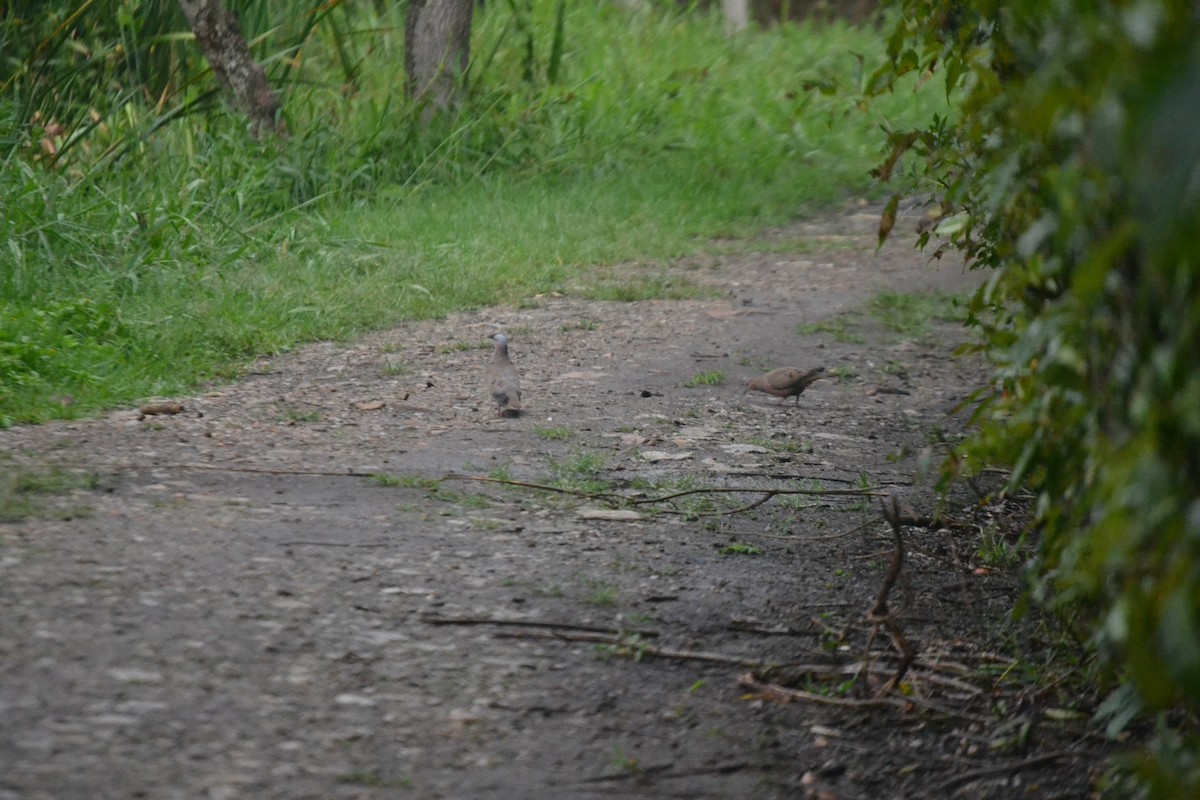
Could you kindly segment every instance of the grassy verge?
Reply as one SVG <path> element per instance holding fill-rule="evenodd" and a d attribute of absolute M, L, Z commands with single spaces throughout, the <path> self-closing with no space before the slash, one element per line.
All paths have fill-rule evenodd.
<path fill-rule="evenodd" d="M 844 98 L 804 89 L 805 81 L 831 76 L 853 84 L 860 52 L 879 58 L 877 34 L 841 26 L 789 26 L 728 40 L 713 16 L 623 12 L 612 5 L 570 4 L 560 73 L 554 82 L 539 76 L 538 48 L 548 42 L 554 3 L 536 0 L 526 28 L 535 43 L 532 78 L 524 39 L 512 35 L 510 7 L 490 3 L 477 22 L 472 101 L 459 117 L 422 130 L 395 96 L 396 29 L 358 18 L 361 35 L 312 42 L 286 104 L 292 136 L 284 142 L 250 142 L 239 120 L 219 112 L 178 121 L 145 137 L 152 116 L 130 105 L 91 132 L 98 153 L 122 137 L 138 143 L 116 164 L 89 159 L 85 142 L 50 168 L 36 157 L 44 131 L 25 126 L 25 144 L 10 149 L 0 166 L 0 189 L 8 200 L 0 267 L 0 425 L 81 414 L 142 397 L 182 393 L 208 379 L 233 377 L 252 358 L 316 339 L 345 339 L 378 326 L 521 298 L 550 289 L 588 285 L 591 265 L 664 260 L 707 249 L 713 236 L 740 237 L 871 187 L 867 173 L 883 147 L 882 118 L 919 118 L 940 105 L 936 93 L 895 95 L 865 113 Z M 348 46 L 359 48 L 354 90 L 330 78 Z M 618 298 L 676 291 L 651 280 Z"/>

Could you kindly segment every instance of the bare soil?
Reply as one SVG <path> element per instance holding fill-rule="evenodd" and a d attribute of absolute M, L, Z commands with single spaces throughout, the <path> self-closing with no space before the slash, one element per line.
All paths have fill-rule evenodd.
<path fill-rule="evenodd" d="M 931 319 L 925 332 L 900 334 L 863 308 L 881 290 L 963 292 L 978 279 L 956 264 L 932 264 L 898 240 L 875 253 L 876 209 L 854 209 L 764 235 L 774 253 L 696 259 L 662 268 L 667 279 L 710 289 L 707 299 L 616 303 L 555 296 L 397 327 L 349 344 L 322 343 L 258 363 L 243 379 L 180 401 L 183 413 L 145 416 L 125 409 L 101 418 L 0 431 L 0 467 L 31 475 L 56 467 L 99 474 L 98 486 L 43 499 L 42 512 L 0 525 L 0 799 L 165 798 L 1076 798 L 1089 797 L 1108 747 L 1017 659 L 1034 623 L 1009 620 L 1019 573 L 980 554 L 1017 545 L 1023 509 L 978 501 L 986 486 L 956 488 L 938 525 L 928 523 L 938 501 L 923 473 L 967 424 L 956 408 L 987 376 L 982 363 L 950 354 L 967 336 L 958 324 Z M 895 691 L 884 686 L 901 661 L 891 637 L 867 619 L 896 556 L 891 528 L 879 513 L 883 494 L 901 499 L 905 558 L 888 606 L 916 658 Z M 525 388 L 523 417 L 500 419 L 482 383 L 492 332 L 505 331 Z M 774 366 L 824 367 L 835 374 L 784 405 L 765 395 L 741 395 L 742 380 Z M 652 268 L 626 265 L 601 275 L 619 285 Z M 621 503 L 537 486 L 619 494 Z M 724 372 L 725 383 L 686 385 L 706 372 Z M 683 489 L 746 489 L 657 499 Z M 781 488 L 819 493 L 779 495 L 737 512 Z M 799 327 L 822 323 L 846 326 L 840 333 Z"/>

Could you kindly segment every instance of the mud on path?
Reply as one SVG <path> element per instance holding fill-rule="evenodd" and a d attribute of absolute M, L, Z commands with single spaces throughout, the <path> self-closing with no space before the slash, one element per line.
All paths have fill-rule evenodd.
<path fill-rule="evenodd" d="M 1034 695 L 1008 676 L 1020 627 L 1003 621 L 1018 585 L 1011 569 L 980 569 L 980 536 L 1012 532 L 1005 507 L 978 510 L 966 489 L 949 510 L 962 525 L 904 528 L 907 556 L 890 604 L 917 656 L 901 694 L 874 700 L 897 663 L 896 650 L 864 620 L 892 559 L 892 537 L 872 498 L 849 494 L 780 495 L 744 513 L 719 514 L 762 494 L 698 494 L 637 506 L 637 520 L 607 520 L 603 501 L 469 477 L 605 490 L 643 501 L 685 488 L 852 489 L 869 484 L 928 514 L 934 496 L 914 475 L 965 423 L 950 412 L 986 374 L 978 363 L 949 356 L 964 335 L 956 324 L 931 319 L 925 332 L 900 334 L 861 309 L 881 290 L 962 292 L 974 279 L 953 263 L 936 268 L 898 242 L 874 253 L 875 210 L 863 209 L 773 232 L 771 254 L 710 258 L 671 266 L 660 278 L 710 288 L 707 299 L 618 303 L 554 297 L 391 329 L 350 345 L 320 344 L 259 363 L 243 380 L 182 401 L 183 414 L 143 417 L 123 410 L 100 419 L 0 431 L 0 467 L 27 475 L 58 467 L 98 474 L 98 486 L 39 499 L 57 510 L 0 525 L 0 798 L 765 798 L 1084 797 L 1104 754 L 1052 692 Z M 505 330 L 525 385 L 526 416 L 499 420 L 482 384 L 489 334 Z M 781 364 L 835 372 L 789 404 L 739 392 L 742 379 Z M 704 372 L 725 372 L 724 385 L 685 385 Z M 637 267 L 601 276 L 615 283 L 637 281 Z M 870 672 L 851 685 L 869 647 Z"/>

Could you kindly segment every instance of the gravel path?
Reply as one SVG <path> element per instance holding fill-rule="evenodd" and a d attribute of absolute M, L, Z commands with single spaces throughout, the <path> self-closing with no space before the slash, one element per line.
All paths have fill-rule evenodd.
<path fill-rule="evenodd" d="M 872 496 L 786 493 L 741 513 L 720 513 L 763 497 L 752 491 L 642 502 L 686 489 L 851 490 L 867 485 L 926 513 L 935 507 L 929 488 L 913 477 L 965 424 L 951 412 L 985 377 L 981 364 L 949 355 L 965 335 L 957 325 L 932 319 L 924 331 L 899 333 L 863 307 L 882 290 L 963 292 L 976 278 L 893 243 L 874 253 L 875 209 L 861 209 L 766 234 L 770 254 L 712 257 L 665 266 L 659 278 L 706 289 L 703 299 L 614 303 L 555 296 L 398 327 L 347 345 L 322 343 L 258 363 L 239 382 L 181 399 L 182 414 L 146 416 L 122 409 L 100 419 L 0 430 L 0 468 L 20 476 L 89 476 L 81 489 L 31 497 L 38 513 L 0 524 L 0 800 L 95 798 L 766 798 L 1083 797 L 1104 752 L 1081 742 L 1080 724 L 1043 713 L 1055 701 L 998 678 L 1011 664 L 1005 613 L 1018 586 L 1014 573 L 979 561 L 979 537 L 1019 530 L 1019 508 L 975 508 L 973 493 L 951 498 L 960 526 L 904 528 L 909 553 L 891 604 L 919 655 L 900 695 L 873 700 L 897 659 L 883 635 L 871 642 L 871 676 L 844 686 L 867 650 L 871 628 L 864 620 L 892 559 L 892 538 Z M 490 333 L 503 330 L 524 380 L 526 415 L 501 420 L 482 385 Z M 833 374 L 784 407 L 765 395 L 741 396 L 741 381 L 774 366 L 824 366 Z M 636 283 L 644 266 L 600 270 L 608 283 Z M 622 515 L 586 491 L 621 494 Z M 700 373 L 724 373 L 723 384 L 697 382 Z"/>

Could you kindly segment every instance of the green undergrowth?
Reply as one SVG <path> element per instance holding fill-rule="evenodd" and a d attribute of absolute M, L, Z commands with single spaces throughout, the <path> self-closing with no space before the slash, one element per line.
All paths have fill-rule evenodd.
<path fill-rule="evenodd" d="M 91 511 L 87 506 L 67 503 L 62 499 L 76 490 L 92 491 L 101 487 L 102 477 L 94 472 L 74 471 L 55 467 L 31 469 L 18 469 L 9 464 L 0 464 L 5 473 L 0 478 L 0 522 L 11 522 L 33 517 L 50 517 L 68 519 L 87 515 Z"/>
<path fill-rule="evenodd" d="M 671 260 L 710 250 L 754 250 L 753 232 L 872 189 L 868 171 L 880 157 L 885 119 L 923 120 L 945 103 L 939 93 L 900 90 L 864 110 L 812 83 L 829 74 L 858 82 L 863 65 L 884 57 L 876 32 L 839 25 L 790 25 L 727 39 L 717 15 L 653 8 L 631 13 L 611 4 L 568 4 L 560 57 L 549 70 L 555 2 L 534 1 L 482 7 L 476 21 L 468 99 L 460 114 L 425 125 L 397 93 L 403 24 L 368 4 L 334 4 L 303 43 L 302 58 L 287 66 L 269 50 L 295 3 L 271 4 L 246 17 L 257 51 L 282 94 L 290 135 L 281 141 L 251 139 L 242 120 L 216 103 L 200 104 L 207 74 L 160 96 L 185 105 L 152 106 L 119 59 L 136 41 L 104 50 L 94 33 L 96 88 L 87 95 L 81 72 L 61 76 L 63 105 L 33 90 L 56 78 L 48 72 L 34 80 L 5 62 L 0 112 L 0 193 L 6 200 L 0 235 L 0 426 L 75 416 L 141 398 L 186 393 L 206 381 L 234 379 L 253 359 L 317 339 L 345 340 L 380 327 L 555 291 L 614 301 L 700 296 L 698 288 L 662 269 Z M 0 33 L 12 49 L 23 45 L 13 20 L 0 20 Z"/>
<path fill-rule="evenodd" d="M 861 343 L 867 341 L 866 328 L 867 320 L 875 320 L 891 333 L 903 338 L 926 339 L 932 335 L 931 324 L 935 321 L 961 323 L 966 319 L 967 298 L 944 292 L 934 291 L 903 293 L 886 290 L 878 293 L 862 308 L 852 310 L 829 320 L 816 323 L 804 323 L 796 327 L 796 332 L 800 335 L 828 334 L 835 341 L 845 343 Z"/>

